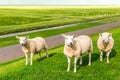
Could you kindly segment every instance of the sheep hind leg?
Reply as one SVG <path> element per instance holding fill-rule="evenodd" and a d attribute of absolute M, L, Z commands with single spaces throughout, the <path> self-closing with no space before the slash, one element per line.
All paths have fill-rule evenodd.
<path fill-rule="evenodd" d="M 82 55 L 80 55 L 80 65 L 82 65 Z"/>
<path fill-rule="evenodd" d="M 75 57 L 74 64 L 74 73 L 76 73 L 76 69 L 77 57 Z"/>
<path fill-rule="evenodd" d="M 71 60 L 70 57 L 67 57 L 68 61 L 68 65 L 67 72 L 71 71 L 70 70 L 70 64 Z"/>
<path fill-rule="evenodd" d="M 31 53 L 30 58 L 30 65 L 32 65 L 33 53 Z"/>
<path fill-rule="evenodd" d="M 109 55 L 111 51 L 108 51 L 106 55 L 107 57 L 107 63 L 109 63 Z"/>
<path fill-rule="evenodd" d="M 40 50 L 39 54 L 40 60 L 41 58 L 41 52 Z"/>
<path fill-rule="evenodd" d="M 90 67 L 91 63 L 91 51 L 87 52 L 89 53 L 89 62 L 88 64 Z"/>
<path fill-rule="evenodd" d="M 44 49 L 46 53 L 46 56 L 49 57 L 47 49 Z"/>

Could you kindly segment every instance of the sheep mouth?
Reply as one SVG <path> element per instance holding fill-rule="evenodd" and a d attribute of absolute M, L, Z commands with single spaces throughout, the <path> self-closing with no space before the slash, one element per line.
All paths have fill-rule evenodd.
<path fill-rule="evenodd" d="M 73 43 L 72 43 L 68 46 L 72 47 L 73 45 Z"/>
<path fill-rule="evenodd" d="M 110 42 L 103 41 L 104 44 L 108 44 Z"/>
<path fill-rule="evenodd" d="M 21 46 L 25 46 L 27 44 L 21 44 Z"/>

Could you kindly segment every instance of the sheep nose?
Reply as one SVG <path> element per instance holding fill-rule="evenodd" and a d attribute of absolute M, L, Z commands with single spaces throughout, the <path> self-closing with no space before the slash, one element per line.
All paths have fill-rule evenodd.
<path fill-rule="evenodd" d="M 26 44 L 22 43 L 20 44 L 23 46 Z"/>
<path fill-rule="evenodd" d="M 72 45 L 72 42 L 69 44 Z"/>

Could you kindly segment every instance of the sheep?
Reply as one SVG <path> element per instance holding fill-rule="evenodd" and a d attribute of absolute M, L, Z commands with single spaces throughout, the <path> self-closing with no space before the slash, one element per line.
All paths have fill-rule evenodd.
<path fill-rule="evenodd" d="M 66 35 L 62 34 L 62 35 L 65 39 L 64 51 L 63 51 L 65 56 L 67 57 L 68 61 L 68 65 L 67 72 L 71 71 L 70 70 L 70 62 L 72 57 L 74 57 L 74 73 L 76 73 L 76 65 L 78 57 L 80 57 L 80 65 L 82 65 L 82 55 L 86 52 L 90 53 L 89 54 L 89 62 L 88 64 L 90 67 L 91 63 L 91 54 L 93 50 L 93 46 L 91 38 L 85 35 L 76 36 L 74 35 Z"/>
<path fill-rule="evenodd" d="M 30 53 L 30 65 L 32 65 L 32 60 L 34 52 L 35 53 L 39 53 L 40 59 L 41 57 L 40 51 L 41 52 L 43 50 L 45 50 L 47 58 L 48 57 L 50 56 L 48 56 L 47 45 L 45 41 L 42 37 L 38 37 L 31 39 L 27 39 L 30 37 L 28 36 L 22 37 L 16 36 L 17 39 L 19 39 L 20 44 L 22 47 L 22 51 L 23 51 L 26 58 L 26 65 L 28 65 L 28 53 Z"/>
<path fill-rule="evenodd" d="M 109 63 L 109 55 L 112 50 L 114 45 L 114 41 L 112 37 L 112 34 L 107 32 L 103 32 L 105 33 L 101 33 L 100 32 L 99 37 L 97 41 L 97 44 L 98 48 L 100 51 L 100 61 L 102 61 L 103 57 L 103 52 L 106 52 L 107 59 L 107 63 Z"/>

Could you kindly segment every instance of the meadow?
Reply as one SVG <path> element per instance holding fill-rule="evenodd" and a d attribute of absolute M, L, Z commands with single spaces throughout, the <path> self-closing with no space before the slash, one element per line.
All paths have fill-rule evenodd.
<path fill-rule="evenodd" d="M 92 65 L 90 66 L 86 65 L 88 64 L 88 54 L 84 55 L 83 58 L 83 65 L 79 66 L 79 61 L 78 59 L 77 68 L 77 73 L 73 73 L 73 60 L 75 59 L 72 59 L 71 64 L 71 68 L 70 72 L 67 72 L 67 58 L 64 56 L 63 51 L 63 45 L 61 45 L 51 49 L 49 49 L 49 53 L 50 57 L 46 59 L 46 56 L 44 52 L 42 52 L 42 57 L 40 60 L 38 54 L 35 54 L 33 58 L 33 64 L 31 67 L 30 65 L 26 66 L 25 63 L 25 58 L 23 57 L 15 60 L 0 64 L 0 80 L 35 80 L 86 80 L 120 80 L 120 64 L 120 57 L 119 59 L 120 53 L 120 49 L 119 51 L 120 45 L 117 43 L 120 42 L 120 27 L 107 31 L 112 33 L 113 37 L 115 40 L 115 45 L 113 50 L 110 55 L 110 63 L 106 65 L 106 57 L 105 53 L 104 56 L 103 62 L 99 62 L 99 55 L 100 53 L 98 49 L 96 44 L 99 34 L 95 34 L 90 36 L 91 37 L 93 41 L 94 49 L 92 55 Z M 0 35 L 17 32 L 27 31 L 35 29 L 39 29 L 58 26 L 61 25 L 76 23 L 81 22 L 98 21 L 93 23 L 80 24 L 80 25 L 63 28 L 50 30 L 41 31 L 22 35 L 20 36 L 24 36 L 29 35 L 31 39 L 32 38 L 38 36 L 47 37 L 63 33 L 65 33 L 82 29 L 88 28 L 115 21 L 120 20 L 120 8 L 118 7 L 112 7 L 108 8 L 104 7 L 97 7 L 73 8 L 72 7 L 66 8 L 48 8 L 50 7 L 44 8 L 38 8 L 34 7 L 30 8 L 30 7 L 26 8 L 22 7 L 23 8 L 16 8 L 12 7 L 12 8 L 11 8 L 4 7 L 0 8 Z M 19 43 L 15 36 L 11 36 L 13 37 L 1 38 L 0 39 L 0 48 L 3 47 L 16 44 Z"/>
<path fill-rule="evenodd" d="M 39 55 L 37 54 L 34 55 L 33 64 L 32 66 L 28 65 L 27 67 L 25 64 L 25 58 L 20 58 L 16 60 L 1 64 L 0 65 L 0 80 L 34 80 L 32 79 L 39 80 L 120 80 L 120 64 L 120 57 L 119 59 L 120 53 L 120 45 L 117 43 L 120 42 L 120 27 L 119 27 L 108 31 L 108 32 L 112 33 L 113 37 L 115 41 L 115 45 L 113 50 L 110 55 L 110 63 L 108 64 L 106 64 L 106 58 L 105 54 L 104 57 L 103 62 L 100 62 L 99 59 L 99 52 L 96 45 L 96 42 L 98 38 L 99 34 L 95 34 L 90 36 L 92 38 L 94 46 L 94 50 L 92 54 L 92 65 L 90 66 L 86 65 L 88 64 L 88 54 L 84 55 L 83 60 L 83 65 L 81 66 L 79 65 L 79 61 L 78 59 L 77 69 L 77 73 L 74 73 L 73 70 L 73 61 L 72 59 L 71 67 L 71 71 L 69 72 L 65 71 L 67 70 L 67 58 L 64 56 L 63 51 L 63 45 L 50 49 L 49 50 L 50 57 L 48 58 L 47 59 L 44 52 L 42 52 L 42 59 L 39 59 Z"/>
<path fill-rule="evenodd" d="M 81 22 L 85 22 L 98 20 L 110 18 L 117 18 L 114 20 L 118 20 L 120 17 L 120 9 L 119 7 L 107 8 L 101 7 L 97 8 L 93 7 L 95 8 L 55 8 L 41 9 L 43 8 L 37 9 L 38 8 L 32 9 L 33 8 L 29 9 L 25 8 L 26 9 L 20 8 L 22 9 L 14 8 L 0 8 L 0 35 L 11 33 L 18 32 L 27 31 L 32 30 L 45 28 L 58 26 L 61 25 L 76 23 Z"/>

